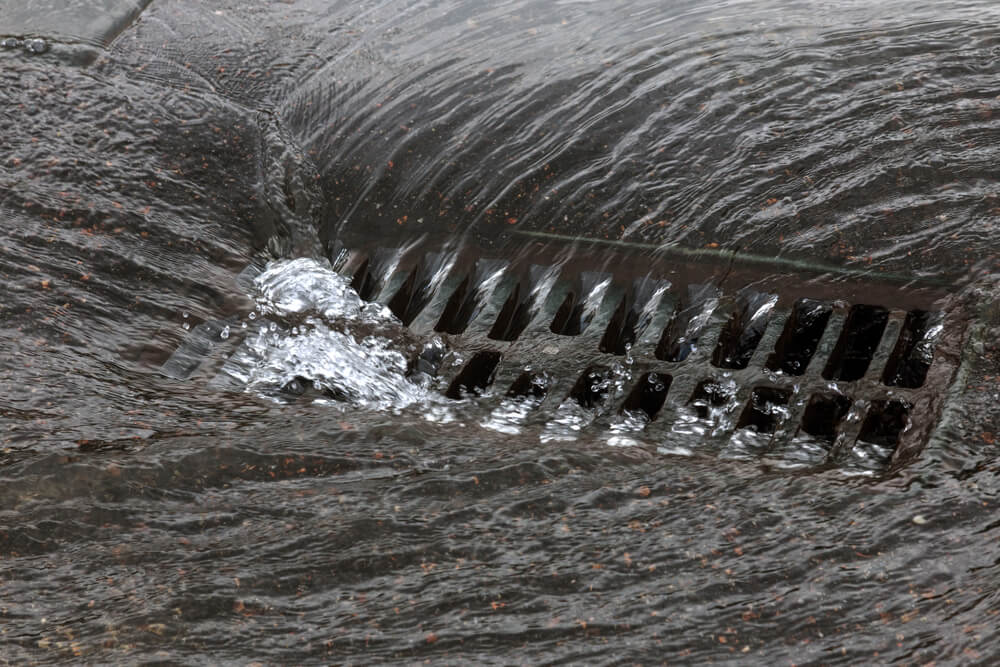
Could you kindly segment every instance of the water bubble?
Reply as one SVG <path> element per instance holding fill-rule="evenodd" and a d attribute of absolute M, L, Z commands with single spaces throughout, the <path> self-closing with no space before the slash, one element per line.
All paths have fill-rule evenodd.
<path fill-rule="evenodd" d="M 38 38 L 34 38 L 25 41 L 24 46 L 25 50 L 32 54 L 37 55 L 45 53 L 49 48 L 48 44 L 45 40 Z"/>
<path fill-rule="evenodd" d="M 0 40 L 0 48 L 8 49 L 12 49 L 20 47 L 22 43 L 19 39 L 12 37 L 7 37 Z"/>
<path fill-rule="evenodd" d="M 242 321 L 241 323 L 241 327 L 242 329 L 246 329 L 247 328 L 247 324 L 246 321 Z"/>
<path fill-rule="evenodd" d="M 182 324 L 182 326 L 184 330 L 189 330 L 190 328 L 190 324 L 186 322 Z"/>
<path fill-rule="evenodd" d="M 189 313 L 187 312 L 183 312 L 182 314 L 182 318 L 186 319 L 189 317 Z"/>
<path fill-rule="evenodd" d="M 230 334 L 230 328 L 227 324 L 223 329 L 220 334 L 220 338 L 224 340 L 229 338 Z"/>
<path fill-rule="evenodd" d="M 252 311 L 248 314 L 248 318 L 251 320 L 255 320 L 257 316 L 256 312 Z"/>

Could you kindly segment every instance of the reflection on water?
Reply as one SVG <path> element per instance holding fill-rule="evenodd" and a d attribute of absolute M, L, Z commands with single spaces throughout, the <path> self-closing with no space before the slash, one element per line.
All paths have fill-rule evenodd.
<path fill-rule="evenodd" d="M 86 68 L 77 63 L 66 35 L 0 35 L 20 43 L 0 50 L 0 377 L 0 645 L 10 662 L 497 662 L 710 662 L 742 658 L 795 663 L 984 662 L 997 653 L 998 434 L 997 181 L 1000 82 L 996 3 L 653 2 L 407 1 L 256 3 L 165 0 L 151 6 Z M 981 311 L 951 405 L 933 442 L 914 465 L 885 479 L 882 431 L 859 422 L 858 406 L 843 406 L 849 426 L 870 438 L 850 447 L 826 434 L 790 434 L 795 449 L 758 454 L 772 424 L 774 394 L 747 415 L 708 385 L 676 415 L 617 414 L 626 364 L 570 397 L 522 396 L 439 399 L 438 387 L 408 378 L 407 360 L 429 339 L 411 336 L 379 306 L 367 306 L 326 265 L 345 244 L 376 237 L 385 249 L 443 237 L 439 269 L 455 249 L 485 247 L 511 256 L 542 233 L 647 244 L 650 264 L 663 244 L 872 271 L 872 279 L 933 281 L 970 292 Z M 183 382 L 158 371 L 197 331 L 204 358 Z M 741 432 L 732 456 L 699 456 L 696 445 L 722 423 Z M 695 346 L 711 295 L 703 292 L 677 330 Z M 553 360 L 554 376 L 578 371 L 568 344 Z M 901 390 L 921 369 L 902 367 L 890 374 Z M 934 334 L 935 323 L 917 314 L 907 330 Z M 594 280 L 617 269 L 593 254 Z M 815 470 L 828 453 L 845 464 L 837 471 Z M 45 39 L 44 53 L 25 53 L 24 39 Z"/>

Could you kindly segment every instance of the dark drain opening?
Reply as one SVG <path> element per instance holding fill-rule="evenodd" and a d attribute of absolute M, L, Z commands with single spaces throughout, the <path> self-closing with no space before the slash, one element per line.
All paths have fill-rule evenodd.
<path fill-rule="evenodd" d="M 838 341 L 823 373 L 823 377 L 828 380 L 853 381 L 861 379 L 866 373 L 888 323 L 888 310 L 880 306 L 864 305 L 856 305 L 851 308 Z"/>
<path fill-rule="evenodd" d="M 532 313 L 532 296 L 527 286 L 523 283 L 518 283 L 511 292 L 488 335 L 491 339 L 501 341 L 513 341 L 518 338 L 530 322 Z"/>
<path fill-rule="evenodd" d="M 584 332 L 596 314 L 604 292 L 611 281 L 610 275 L 603 272 L 589 271 L 582 271 L 573 281 L 566 296 L 554 316 L 549 328 L 555 334 L 570 336 L 577 336 Z"/>
<path fill-rule="evenodd" d="M 766 329 L 774 306 L 778 296 L 759 292 L 749 292 L 742 297 L 737 308 L 723 329 L 713 354 L 712 363 L 719 368 L 732 369 L 743 369 L 747 367 Z"/>
<path fill-rule="evenodd" d="M 485 350 L 476 353 L 462 369 L 458 375 L 453 381 L 446 392 L 447 397 L 453 399 L 460 399 L 469 394 L 474 395 L 479 395 L 492 383 L 496 369 L 501 359 L 501 353 L 493 350 Z"/>
<path fill-rule="evenodd" d="M 378 248 L 365 259 L 353 276 L 351 285 L 363 301 L 374 301 L 378 296 L 390 271 L 386 268 L 391 265 L 396 251 L 388 248 Z"/>
<path fill-rule="evenodd" d="M 366 259 L 353 276 L 351 286 L 363 301 L 370 301 L 376 297 L 381 283 L 370 269 L 371 263 L 371 259 Z"/>
<path fill-rule="evenodd" d="M 600 352 L 622 355 L 632 346 L 648 325 L 651 318 L 651 310 L 658 304 L 661 292 L 657 290 L 666 283 L 648 278 L 642 278 L 635 281 L 623 296 L 609 322 L 599 346 Z"/>
<path fill-rule="evenodd" d="M 918 388 L 922 386 L 933 359 L 935 339 L 934 332 L 941 318 L 940 314 L 919 310 L 915 310 L 907 313 L 895 347 L 885 369 L 883 381 L 886 385 L 907 388 Z"/>
<path fill-rule="evenodd" d="M 550 325 L 550 332 L 557 334 L 571 336 L 575 336 L 580 335 L 585 327 L 583 319 L 584 311 L 584 302 L 576 302 L 576 297 L 573 292 L 569 292 L 564 299 Z"/>
<path fill-rule="evenodd" d="M 679 299 L 673 314 L 658 343 L 655 353 L 657 359 L 672 362 L 683 362 L 694 349 L 718 302 L 720 291 L 713 285 L 689 285 L 687 290 Z"/>
<path fill-rule="evenodd" d="M 428 303 L 432 295 L 430 290 L 431 270 L 426 263 L 420 262 L 409 274 L 404 282 L 396 292 L 387 305 L 393 313 L 401 320 L 403 324 L 408 326 Z"/>
<path fill-rule="evenodd" d="M 752 391 L 750 399 L 741 416 L 737 426 L 739 429 L 751 428 L 759 433 L 773 433 L 786 413 L 786 408 L 791 394 L 789 390 L 767 387 L 758 387 Z"/>
<path fill-rule="evenodd" d="M 588 409 L 596 407 L 604 402 L 609 392 L 611 383 L 608 369 L 596 367 L 590 367 L 579 378 L 572 389 L 569 396 L 583 407 Z"/>
<path fill-rule="evenodd" d="M 507 396 L 513 398 L 528 398 L 541 399 L 546 396 L 550 383 L 550 377 L 545 372 L 538 372 L 524 371 L 513 383 L 507 393 Z"/>
<path fill-rule="evenodd" d="M 911 405 L 905 401 L 895 400 L 876 400 L 872 401 L 858 437 L 858 440 L 890 448 L 894 448 L 897 444 L 900 436 L 908 422 Z"/>
<path fill-rule="evenodd" d="M 831 441 L 835 439 L 840 422 L 846 415 L 852 403 L 850 399 L 844 396 L 832 394 L 816 394 L 811 397 L 803 415 L 801 426 L 803 432 L 816 437 Z"/>
<path fill-rule="evenodd" d="M 801 299 L 796 302 L 773 352 L 768 358 L 767 369 L 774 371 L 780 371 L 791 376 L 798 376 L 804 373 L 815 353 L 832 313 L 832 307 L 828 304 L 810 299 Z"/>
<path fill-rule="evenodd" d="M 612 317 L 606 329 L 599 346 L 601 352 L 619 355 L 624 355 L 626 351 L 626 346 L 631 346 L 635 340 L 635 328 L 638 322 L 639 315 L 630 299 L 627 295 L 621 300 Z"/>
<path fill-rule="evenodd" d="M 447 303 L 435 327 L 435 331 L 456 335 L 462 334 L 468 326 L 476 313 L 478 306 L 476 290 L 472 289 L 472 276 L 468 274 L 452 294 Z"/>
<path fill-rule="evenodd" d="M 707 379 L 698 384 L 689 401 L 699 419 L 710 419 L 713 411 L 722 408 L 730 402 L 734 395 L 734 389 L 723 385 L 715 380 Z"/>
<path fill-rule="evenodd" d="M 640 378 L 622 406 L 622 411 L 644 412 L 650 421 L 655 420 L 665 401 L 672 380 L 672 376 L 653 372 L 645 374 Z"/>

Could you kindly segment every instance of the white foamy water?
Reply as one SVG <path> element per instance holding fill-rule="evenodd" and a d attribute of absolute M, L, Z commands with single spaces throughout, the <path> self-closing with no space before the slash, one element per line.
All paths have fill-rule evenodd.
<path fill-rule="evenodd" d="M 252 281 L 252 295 L 259 315 L 243 343 L 223 367 L 219 381 L 270 397 L 277 397 L 284 388 L 292 386 L 298 391 L 308 388 L 309 382 L 326 399 L 335 399 L 352 405 L 374 409 L 402 408 L 431 398 L 428 389 L 407 379 L 408 360 L 403 325 L 385 306 L 363 302 L 345 278 L 315 260 L 302 258 L 272 262 Z"/>

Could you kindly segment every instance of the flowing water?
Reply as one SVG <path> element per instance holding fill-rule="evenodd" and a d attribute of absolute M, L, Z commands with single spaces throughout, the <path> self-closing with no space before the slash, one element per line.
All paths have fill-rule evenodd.
<path fill-rule="evenodd" d="M 999 10 L 993 2 L 559 1 L 276 0 L 271 2 L 157 0 L 128 7 L 111 36 L 0 23 L 0 662 L 29 663 L 701 663 L 748 659 L 786 664 L 989 663 L 1000 651 L 1000 346 L 1000 61 Z M 807 269 L 826 300 L 798 302 L 801 332 L 832 317 L 857 331 L 808 382 L 868 388 L 853 367 L 870 323 L 917 334 L 888 364 L 896 375 L 873 423 L 835 395 L 807 405 L 797 389 L 741 388 L 739 381 L 794 379 L 825 338 L 756 366 L 753 348 L 780 349 L 767 325 L 779 293 L 801 292 Z M 906 302 L 934 289 L 945 317 L 960 312 L 962 339 L 947 347 L 959 370 L 926 390 L 948 401 L 919 402 L 904 420 L 932 416 L 934 436 L 893 460 L 892 423 L 912 367 L 949 328 Z M 471 254 L 480 297 L 505 288 L 506 268 L 525 258 L 525 309 L 501 312 L 493 329 L 465 334 L 437 318 Z M 664 376 L 637 353 L 667 327 L 678 334 L 656 359 L 714 353 L 700 339 L 720 298 L 736 305 L 732 336 L 719 340 L 712 378 Z M 425 255 L 429 301 L 386 302 L 407 248 Z M 563 276 L 578 282 L 544 337 L 527 324 Z M 659 279 L 683 262 L 720 265 L 726 289 Z M 831 466 L 825 415 L 835 414 L 862 436 Z M 487 385 L 500 339 L 527 362 L 505 370 L 517 391 Z M 908 320 L 842 304 L 896 297 Z M 801 410 L 808 437 L 767 437 Z M 622 296 L 636 306 L 616 317 L 599 306 Z M 648 329 L 651 339 L 614 333 L 613 321 Z M 743 280 L 741 257 L 757 267 Z"/>

